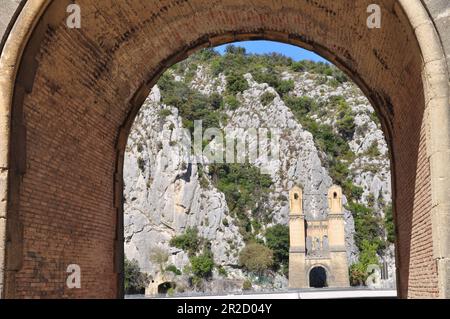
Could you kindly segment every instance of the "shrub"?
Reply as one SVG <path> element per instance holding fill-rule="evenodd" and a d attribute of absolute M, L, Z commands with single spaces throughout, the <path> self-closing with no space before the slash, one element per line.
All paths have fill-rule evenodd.
<path fill-rule="evenodd" d="M 367 270 L 369 265 L 379 265 L 377 254 L 377 243 L 371 243 L 367 240 L 363 240 L 361 244 L 359 259 L 359 261 L 351 266 L 349 272 L 351 285 L 365 285 L 368 275 Z"/>
<path fill-rule="evenodd" d="M 353 200 L 357 201 L 361 199 L 362 194 L 364 193 L 364 189 L 362 187 L 354 185 L 352 181 L 353 180 L 347 179 L 342 186 L 343 187 L 343 191 L 346 196 L 348 199 L 349 200 Z"/>
<path fill-rule="evenodd" d="M 263 67 L 265 68 L 260 68 L 252 73 L 254 80 L 259 83 L 265 83 L 272 87 L 276 89 L 281 85 L 281 81 L 276 71 L 271 67 Z"/>
<path fill-rule="evenodd" d="M 134 259 L 130 261 L 125 257 L 124 264 L 124 276 L 125 294 L 140 294 L 144 293 L 145 289 L 149 283 L 151 278 L 146 274 L 141 272 L 138 262 Z"/>
<path fill-rule="evenodd" d="M 268 269 L 273 265 L 273 253 L 271 249 L 263 245 L 256 243 L 252 243 L 245 245 L 247 246 L 241 250 L 239 257 L 239 264 L 247 270 L 254 273 L 261 274 Z"/>
<path fill-rule="evenodd" d="M 363 265 L 359 262 L 352 264 L 349 268 L 349 273 L 350 285 L 353 286 L 361 286 L 365 284 L 366 276 L 366 272 Z"/>
<path fill-rule="evenodd" d="M 345 75 L 341 72 L 334 66 L 328 63 L 322 62 L 317 62 L 306 60 L 302 60 L 304 61 L 293 62 L 290 66 L 293 71 L 298 72 L 305 72 L 305 71 L 326 76 L 331 76 L 338 75 L 339 80 L 343 80 Z"/>
<path fill-rule="evenodd" d="M 347 139 L 350 140 L 353 138 L 355 131 L 356 126 L 354 122 L 354 116 L 350 114 L 345 114 L 344 116 L 337 121 L 337 125 L 339 133 Z"/>
<path fill-rule="evenodd" d="M 284 100 L 286 104 L 297 117 L 298 119 L 303 117 L 304 115 L 316 110 L 317 108 L 317 103 L 312 99 L 306 96 L 297 97 L 293 97 L 289 96 L 284 99 Z"/>
<path fill-rule="evenodd" d="M 211 276 L 213 268 L 214 268 L 214 263 L 213 259 L 211 255 L 207 253 L 205 253 L 199 256 L 194 256 L 190 258 L 190 260 L 192 268 L 192 273 L 196 276 L 200 278 L 208 278 Z"/>
<path fill-rule="evenodd" d="M 330 100 L 331 104 L 335 107 L 337 107 L 338 114 L 337 127 L 339 132 L 345 139 L 350 140 L 353 138 L 355 131 L 356 126 L 354 122 L 354 116 L 353 112 L 351 108 L 342 96 L 333 96 Z"/>
<path fill-rule="evenodd" d="M 288 93 L 294 89 L 295 85 L 295 84 L 293 80 L 281 80 L 275 88 L 278 93 L 282 96 Z"/>
<path fill-rule="evenodd" d="M 239 103 L 237 99 L 234 95 L 226 95 L 224 101 L 226 105 L 227 105 L 229 109 L 234 110 L 235 110 L 239 107 Z"/>
<path fill-rule="evenodd" d="M 221 265 L 217 268 L 218 270 L 219 275 L 223 277 L 227 277 L 228 274 L 225 268 Z"/>
<path fill-rule="evenodd" d="M 159 247 L 153 247 L 151 250 L 150 256 L 150 260 L 151 262 L 156 264 L 159 265 L 159 266 L 161 273 L 164 272 L 164 266 L 167 261 L 168 261 L 169 255 L 167 251 Z"/>
<path fill-rule="evenodd" d="M 245 291 L 251 290 L 252 288 L 252 282 L 248 279 L 246 279 L 243 283 L 242 289 Z"/>
<path fill-rule="evenodd" d="M 215 92 L 211 94 L 210 98 L 210 102 L 213 109 L 216 110 L 220 109 L 223 107 L 223 103 L 224 103 L 222 95 L 219 94 Z"/>
<path fill-rule="evenodd" d="M 166 267 L 166 271 L 174 273 L 176 275 L 180 275 L 183 273 L 174 265 L 170 265 Z"/>
<path fill-rule="evenodd" d="M 246 49 L 243 47 L 241 47 L 230 44 L 231 45 L 227 45 L 225 49 L 225 53 L 228 54 L 245 55 L 246 53 Z"/>
<path fill-rule="evenodd" d="M 267 228 L 265 236 L 267 245 L 273 251 L 274 259 L 274 265 L 278 267 L 283 266 L 288 264 L 289 258 L 289 249 L 290 245 L 289 240 L 289 226 L 279 224 L 274 226 Z"/>
<path fill-rule="evenodd" d="M 198 230 L 195 228 L 188 228 L 185 232 L 184 234 L 177 236 L 173 237 L 170 241 L 170 245 L 177 248 L 181 249 L 185 251 L 191 256 L 195 255 L 195 254 L 198 250 L 201 241 L 200 240 L 198 236 Z"/>
<path fill-rule="evenodd" d="M 241 93 L 249 88 L 248 82 L 247 81 L 242 74 L 240 74 L 232 73 L 227 76 L 227 81 L 226 88 L 229 93 L 234 95 L 238 93 Z"/>
<path fill-rule="evenodd" d="M 237 220 L 237 225 L 246 242 L 252 238 L 252 225 L 251 218 L 261 220 L 267 218 L 269 211 L 265 205 L 272 181 L 270 175 L 261 174 L 259 169 L 249 164 L 214 164 L 209 166 L 209 172 L 211 179 L 218 190 L 225 194 L 225 198 L 230 212 Z M 251 214 L 247 214 L 250 210 Z"/>
<path fill-rule="evenodd" d="M 169 297 L 173 297 L 175 293 L 175 289 L 172 287 L 167 290 L 167 294 Z"/>
<path fill-rule="evenodd" d="M 158 113 L 160 117 L 165 118 L 168 116 L 172 115 L 172 114 L 171 110 L 167 109 L 161 109 Z"/>
<path fill-rule="evenodd" d="M 394 224 L 393 217 L 392 205 L 390 205 L 386 207 L 385 212 L 385 217 L 384 222 L 385 228 L 387 235 L 387 241 L 390 243 L 394 243 L 395 241 L 395 228 Z"/>
<path fill-rule="evenodd" d="M 266 106 L 273 102 L 274 98 L 275 100 L 275 95 L 273 93 L 269 92 L 266 92 L 261 95 L 260 100 L 263 106 Z"/>
<path fill-rule="evenodd" d="M 222 113 L 218 111 L 221 107 L 221 98 L 216 94 L 208 96 L 190 88 L 187 84 L 181 81 L 175 81 L 171 75 L 164 73 L 158 82 L 161 93 L 161 99 L 162 103 L 176 107 L 179 111 L 179 113 L 183 120 L 183 126 L 193 131 L 195 120 L 202 120 L 204 128 L 213 127 L 220 127 L 220 122 L 222 118 Z M 163 115 L 167 114 L 167 110 L 163 110 Z"/>
<path fill-rule="evenodd" d="M 367 207 L 362 204 L 351 202 L 347 205 L 347 210 L 351 211 L 354 219 L 355 227 L 355 242 L 360 251 L 362 251 L 365 249 L 364 244 L 365 241 L 370 243 L 376 245 L 376 250 L 379 252 L 385 248 L 385 244 L 382 238 L 383 232 L 384 234 L 382 221 L 379 217 L 375 216 L 373 209 Z"/>
<path fill-rule="evenodd" d="M 375 140 L 367 150 L 366 149 L 365 155 L 372 157 L 376 157 L 381 155 L 381 154 L 378 147 L 378 142 Z"/>
<path fill-rule="evenodd" d="M 138 157 L 137 161 L 138 167 L 141 171 L 143 174 L 145 171 L 145 161 L 142 157 Z"/>
<path fill-rule="evenodd" d="M 199 182 L 200 186 L 204 189 L 207 189 L 209 187 L 209 183 L 208 179 L 204 176 L 201 176 L 199 180 Z"/>

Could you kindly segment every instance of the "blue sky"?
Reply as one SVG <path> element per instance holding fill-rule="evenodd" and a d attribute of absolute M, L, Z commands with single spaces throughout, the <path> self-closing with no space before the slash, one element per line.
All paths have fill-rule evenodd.
<path fill-rule="evenodd" d="M 312 52 L 292 45 L 276 42 L 270 41 L 259 40 L 257 41 L 250 41 L 236 42 L 232 44 L 234 45 L 244 47 L 248 53 L 261 54 L 276 52 L 277 53 L 281 53 L 291 58 L 296 61 L 301 60 L 309 60 L 316 61 L 329 62 L 318 55 Z M 223 54 L 225 49 L 228 44 L 216 47 L 215 50 L 222 54 Z"/>

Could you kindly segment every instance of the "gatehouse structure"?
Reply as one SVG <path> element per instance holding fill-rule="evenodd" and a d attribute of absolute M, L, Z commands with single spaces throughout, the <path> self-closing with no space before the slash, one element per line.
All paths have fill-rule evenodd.
<path fill-rule="evenodd" d="M 342 189 L 338 186 L 334 185 L 329 189 L 328 196 L 328 213 L 326 218 L 314 218 L 309 214 L 303 213 L 303 192 L 301 188 L 296 186 L 292 188 L 289 195 L 290 209 L 290 220 L 289 224 L 290 238 L 289 263 L 289 288 L 303 288 L 342 287 L 349 287 L 349 283 L 348 266 L 345 243 L 345 228 L 342 201 Z"/>
<path fill-rule="evenodd" d="M 347 1 L 325 0 L 265 0 L 255 1 L 233 0 L 130 0 L 124 1 L 94 0 L 13 0 L 0 3 L 0 296 L 6 298 L 104 298 L 123 297 L 123 159 L 129 131 L 142 104 L 161 74 L 172 65 L 186 58 L 195 50 L 237 41 L 261 39 L 283 42 L 314 51 L 338 66 L 361 88 L 378 114 L 390 150 L 392 179 L 393 209 L 396 237 L 397 284 L 399 296 L 405 298 L 450 298 L 450 109 L 449 105 L 450 19 L 449 2 L 445 0 L 369 0 Z M 74 263 L 81 269 L 81 286 L 77 288 L 67 286 L 67 268 Z M 375 4 L 382 18 L 380 28 L 369 27 L 367 23 Z M 75 4 L 80 7 L 80 28 L 67 23 L 74 11 L 67 8 Z"/>

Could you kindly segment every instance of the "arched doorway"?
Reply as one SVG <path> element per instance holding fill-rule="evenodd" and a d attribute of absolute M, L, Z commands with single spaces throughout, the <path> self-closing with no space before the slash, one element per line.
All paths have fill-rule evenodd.
<path fill-rule="evenodd" d="M 310 270 L 309 275 L 309 286 L 312 288 L 321 288 L 328 287 L 327 278 L 327 272 L 325 268 L 321 266 L 315 266 Z"/>
<path fill-rule="evenodd" d="M 377 110 L 389 143 L 392 156 L 394 205 L 399 271 L 399 292 L 402 297 L 448 296 L 448 218 L 450 174 L 448 169 L 450 142 L 448 104 L 448 75 L 441 44 L 425 9 L 419 0 L 377 0 L 383 12 L 383 26 L 381 30 L 367 28 L 367 8 L 374 0 L 353 2 L 335 1 L 262 1 L 257 3 L 217 1 L 213 7 L 209 1 L 127 1 L 99 7 L 94 0 L 77 0 L 82 10 L 82 29 L 69 29 L 66 24 L 68 0 L 37 0 L 27 2 L 8 38 L 0 61 L 2 93 L 0 99 L 2 138 L 1 147 L 1 193 L 4 200 L 0 213 L 0 271 L 4 284 L 0 289 L 5 297 L 120 297 L 122 292 L 123 244 L 123 215 L 122 178 L 123 156 L 129 129 L 140 106 L 163 71 L 198 48 L 247 39 L 268 39 L 294 44 L 319 53 L 342 69 L 360 86 Z M 83 271 L 82 289 L 70 290 L 65 285 L 65 268 L 75 262 Z"/>
<path fill-rule="evenodd" d="M 173 290 L 176 286 L 174 282 L 165 282 L 158 285 L 158 294 L 163 295 L 165 295 L 169 293 L 172 288 Z"/>

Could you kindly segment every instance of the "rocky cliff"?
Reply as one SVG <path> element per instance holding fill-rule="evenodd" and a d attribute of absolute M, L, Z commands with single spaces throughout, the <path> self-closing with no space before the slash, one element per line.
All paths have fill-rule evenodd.
<path fill-rule="evenodd" d="M 218 70 L 215 61 L 225 58 L 214 54 L 205 58 L 192 58 L 166 72 L 165 81 L 181 83 L 197 94 L 220 99 L 220 105 L 214 114 L 220 114 L 220 118 L 216 123 L 221 131 L 237 134 L 235 129 L 265 128 L 279 135 L 279 156 L 268 160 L 257 157 L 250 162 L 253 166 L 270 175 L 272 183 L 264 206 L 269 209 L 268 217 L 261 221 L 261 230 L 251 230 L 259 240 L 264 241 L 264 229 L 277 224 L 288 224 L 289 208 L 287 198 L 289 189 L 296 184 L 303 187 L 305 200 L 304 209 L 309 219 L 326 215 L 327 208 L 326 195 L 328 188 L 341 176 L 338 163 L 348 167 L 345 181 L 356 194 L 352 201 L 370 207 L 374 215 L 382 219 L 391 201 L 390 171 L 387 145 L 373 109 L 359 89 L 350 81 L 336 81 L 336 75 L 308 69 L 275 64 L 275 71 L 263 65 L 262 72 L 276 72 L 279 82 L 289 88 L 283 89 L 260 80 L 261 73 L 241 72 L 245 82 L 241 90 L 230 94 L 230 77 L 225 70 Z M 189 131 L 183 129 L 187 125 L 180 105 L 162 97 L 167 83 L 162 88 L 155 86 L 138 114 L 129 137 L 124 163 L 125 199 L 125 253 L 128 259 L 136 259 L 143 271 L 156 278 L 161 270 L 160 266 L 151 261 L 151 251 L 157 247 L 169 254 L 167 263 L 183 271 L 189 264 L 189 257 L 186 251 L 170 246 L 170 240 L 190 228 L 196 227 L 200 236 L 209 242 L 216 267 L 206 290 L 240 290 L 248 274 L 239 267 L 238 256 L 246 241 L 235 217 L 230 212 L 225 194 L 220 191 L 208 171 L 208 165 L 201 165 L 192 160 L 191 145 L 185 143 Z M 334 158 L 323 139 L 316 137 L 317 127 L 310 129 L 311 123 L 328 129 L 344 141 L 350 157 Z M 349 264 L 357 263 L 359 252 L 355 239 L 354 214 L 346 208 L 346 242 Z M 280 272 L 274 272 L 268 282 L 253 287 L 257 289 L 281 289 L 287 287 L 287 278 Z M 305 117 L 292 102 L 300 100 L 315 104 Z M 343 120 L 342 109 L 345 102 L 346 113 L 351 114 L 350 133 L 341 130 Z M 393 267 L 392 244 L 377 257 L 388 259 L 389 266 Z M 217 266 L 226 270 L 226 275 L 219 275 Z M 258 141 L 250 137 L 249 145 Z M 232 284 L 217 284 L 224 281 Z"/>

